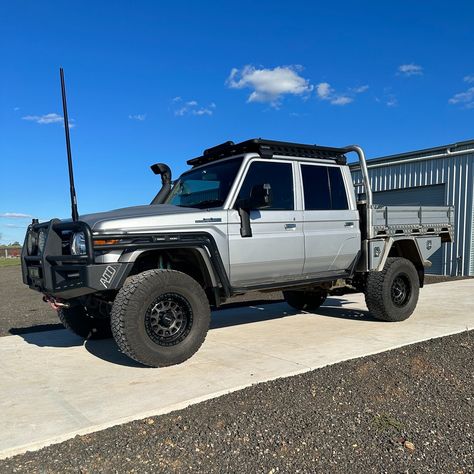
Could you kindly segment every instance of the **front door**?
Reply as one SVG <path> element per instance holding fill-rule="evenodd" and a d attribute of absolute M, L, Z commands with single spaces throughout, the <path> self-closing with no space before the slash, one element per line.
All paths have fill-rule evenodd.
<path fill-rule="evenodd" d="M 295 210 L 295 175 L 292 162 L 263 160 L 259 159 L 248 163 L 246 173 L 235 203 L 249 198 L 251 189 L 255 186 L 266 184 L 270 184 L 273 198 L 271 206 L 264 209 L 253 209 L 250 213 L 250 218 L 252 233 L 252 237 L 241 237 L 240 230 L 240 217 L 237 208 L 229 210 L 229 238 L 230 278 L 232 286 L 237 287 L 271 284 L 280 280 L 301 278 L 304 260 L 304 242 L 302 212 Z"/>

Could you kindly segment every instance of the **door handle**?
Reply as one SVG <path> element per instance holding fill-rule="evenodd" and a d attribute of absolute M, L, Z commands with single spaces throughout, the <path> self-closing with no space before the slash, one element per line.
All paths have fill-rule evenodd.
<path fill-rule="evenodd" d="M 296 224 L 292 223 L 288 223 L 284 225 L 286 231 L 287 230 L 292 230 L 296 229 Z"/>
<path fill-rule="evenodd" d="M 347 227 L 354 227 L 354 222 L 345 222 L 344 226 Z"/>

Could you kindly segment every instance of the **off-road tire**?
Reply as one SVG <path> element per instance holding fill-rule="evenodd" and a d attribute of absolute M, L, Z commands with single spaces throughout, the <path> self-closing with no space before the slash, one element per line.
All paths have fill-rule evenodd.
<path fill-rule="evenodd" d="M 162 367 L 182 363 L 193 355 L 200 347 L 204 341 L 209 328 L 210 320 L 210 307 L 206 294 L 200 285 L 187 274 L 173 270 L 156 270 L 146 271 L 128 278 L 118 293 L 114 302 L 111 313 L 111 324 L 113 336 L 120 350 L 131 358 L 145 365 L 153 367 Z M 171 309 L 161 311 L 161 316 L 151 316 L 159 305 L 170 305 L 169 301 L 177 301 L 181 306 L 182 314 L 186 314 L 187 324 L 180 337 L 170 343 L 166 343 L 172 337 L 163 333 L 164 322 L 157 323 L 157 318 L 174 317 Z M 180 331 L 184 326 L 181 323 Z"/>
<path fill-rule="evenodd" d="M 314 311 L 320 307 L 325 301 L 327 297 L 327 292 L 323 290 L 301 291 L 290 290 L 282 292 L 287 303 L 292 307 L 298 310 L 302 310 L 310 312 Z"/>
<path fill-rule="evenodd" d="M 58 317 L 66 329 L 68 329 L 80 337 L 86 339 L 104 339 L 113 337 L 110 325 L 110 320 L 107 318 L 94 317 L 83 305 L 74 305 L 70 307 L 58 310 Z"/>
<path fill-rule="evenodd" d="M 393 258 L 388 258 L 382 271 L 378 272 L 369 272 L 367 277 L 365 295 L 365 300 L 370 313 L 375 318 L 379 320 L 394 322 L 402 321 L 408 318 L 413 312 L 417 304 L 419 293 L 419 275 L 414 265 L 408 260 L 404 258 L 395 257 Z M 402 295 L 403 291 L 396 287 L 399 280 L 401 286 L 405 288 L 405 296 Z"/>

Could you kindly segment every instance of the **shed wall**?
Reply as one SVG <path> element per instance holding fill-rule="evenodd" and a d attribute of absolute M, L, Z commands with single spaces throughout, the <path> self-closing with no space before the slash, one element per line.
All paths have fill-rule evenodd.
<path fill-rule="evenodd" d="M 402 159 L 390 161 L 385 165 L 371 168 L 369 159 L 369 173 L 372 190 L 376 192 L 445 184 L 445 196 L 444 205 L 453 205 L 455 209 L 455 235 L 454 242 L 445 244 L 442 261 L 442 273 L 448 275 L 474 275 L 474 244 L 472 240 L 474 224 L 474 207 L 473 203 L 474 185 L 474 153 L 470 152 L 464 155 L 450 156 L 419 161 L 403 162 L 407 160 L 424 155 L 422 154 L 405 155 Z M 360 170 L 353 165 L 352 170 L 354 181 L 359 184 L 362 180 Z M 358 186 L 356 192 L 363 192 L 363 186 Z M 425 156 L 431 154 L 426 152 Z"/>

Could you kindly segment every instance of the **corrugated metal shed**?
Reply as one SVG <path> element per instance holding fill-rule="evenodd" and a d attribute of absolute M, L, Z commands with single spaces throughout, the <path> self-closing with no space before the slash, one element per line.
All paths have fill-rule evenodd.
<path fill-rule="evenodd" d="M 372 189 L 374 193 L 374 202 L 386 203 L 411 204 L 415 200 L 424 206 L 431 202 L 433 206 L 439 204 L 440 196 L 444 194 L 443 205 L 453 205 L 455 209 L 455 238 L 453 243 L 444 244 L 439 264 L 432 269 L 446 275 L 474 275 L 474 140 L 464 142 L 368 160 L 368 166 Z M 355 182 L 359 184 L 362 180 L 360 170 L 357 164 L 352 164 L 351 169 Z M 364 192 L 360 185 L 355 188 L 358 193 Z"/>

